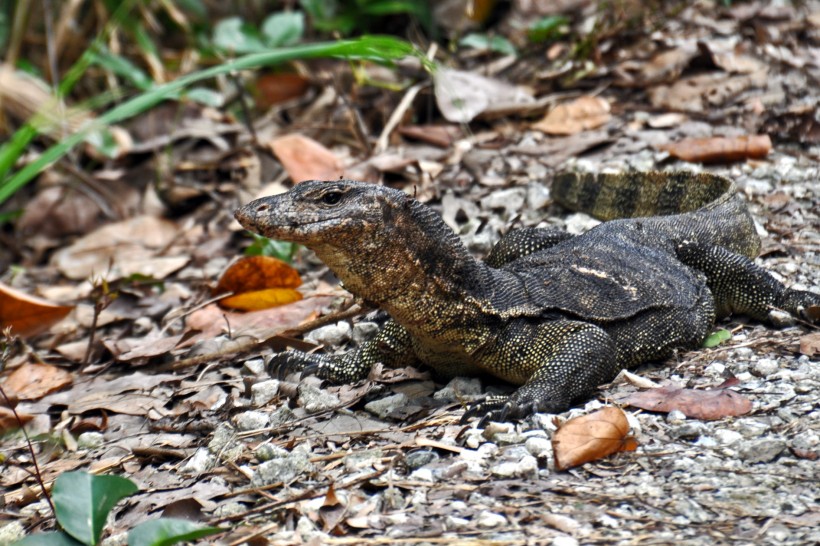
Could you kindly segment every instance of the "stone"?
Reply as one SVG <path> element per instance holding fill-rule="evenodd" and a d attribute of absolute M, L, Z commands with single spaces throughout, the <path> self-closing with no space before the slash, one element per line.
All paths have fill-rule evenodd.
<path fill-rule="evenodd" d="M 298 404 L 309 414 L 317 413 L 337 408 L 341 403 L 338 397 L 333 394 L 312 385 L 306 384 L 300 384 L 298 387 Z"/>
<path fill-rule="evenodd" d="M 525 442 L 525 446 L 528 452 L 537 458 L 544 459 L 550 457 L 553 452 L 551 441 L 546 438 L 540 437 L 528 437 Z"/>
<path fill-rule="evenodd" d="M 81 449 L 93 449 L 102 446 L 105 441 L 103 434 L 99 432 L 89 431 L 80 434 L 77 439 L 77 446 Z"/>
<path fill-rule="evenodd" d="M 339 346 L 351 339 L 352 332 L 352 328 L 348 322 L 344 321 L 322 327 L 314 330 L 305 335 L 305 340 L 321 345 L 330 346 Z"/>
<path fill-rule="evenodd" d="M 507 521 L 503 515 L 486 510 L 484 510 L 478 514 L 478 515 L 475 519 L 477 526 L 484 528 L 491 528 L 506 525 Z"/>
<path fill-rule="evenodd" d="M 363 321 L 358 323 L 353 326 L 351 335 L 352 339 L 357 345 L 361 345 L 366 342 L 371 340 L 378 332 L 380 328 L 378 324 L 374 322 Z"/>
<path fill-rule="evenodd" d="M 481 383 L 478 378 L 455 377 L 446 386 L 433 394 L 434 399 L 447 402 L 466 401 L 472 401 L 482 394 Z"/>
<path fill-rule="evenodd" d="M 764 378 L 769 377 L 779 371 L 779 363 L 775 360 L 766 358 L 762 358 L 753 364 L 751 371 L 753 375 Z"/>
<path fill-rule="evenodd" d="M 266 367 L 265 361 L 260 358 L 245 361 L 242 368 L 241 372 L 243 375 L 256 376 L 262 375 L 265 371 Z"/>
<path fill-rule="evenodd" d="M 253 410 L 238 414 L 234 417 L 234 421 L 238 429 L 242 431 L 246 431 L 263 429 L 268 427 L 270 421 L 269 414 L 265 412 Z"/>
<path fill-rule="evenodd" d="M 775 459 L 786 449 L 787 445 L 784 440 L 775 438 L 764 438 L 764 439 L 749 441 L 738 447 L 738 454 L 740 458 L 750 463 L 768 463 Z"/>
<path fill-rule="evenodd" d="M 264 406 L 274 399 L 278 393 L 280 385 L 280 381 L 274 379 L 254 383 L 251 387 L 251 391 L 252 405 L 256 407 L 260 407 Z"/>
<path fill-rule="evenodd" d="M 507 461 L 496 464 L 490 470 L 493 476 L 501 478 L 524 477 L 537 477 L 538 471 L 538 464 L 536 458 L 531 455 L 528 455 L 517 461 Z"/>
<path fill-rule="evenodd" d="M 309 459 L 309 455 L 303 452 L 294 450 L 282 456 L 273 458 L 259 465 L 251 481 L 252 484 L 258 486 L 268 485 L 281 482 L 287 483 L 293 480 L 301 474 L 308 472 L 313 469 Z"/>
<path fill-rule="evenodd" d="M 395 410 L 407 404 L 408 398 L 404 393 L 399 393 L 369 402 L 364 407 L 365 410 L 378 417 L 383 419 Z"/>
<path fill-rule="evenodd" d="M 197 449 L 192 457 L 181 467 L 180 472 L 184 474 L 193 475 L 200 475 L 213 468 L 216 462 L 216 456 L 206 448 L 202 447 Z"/>

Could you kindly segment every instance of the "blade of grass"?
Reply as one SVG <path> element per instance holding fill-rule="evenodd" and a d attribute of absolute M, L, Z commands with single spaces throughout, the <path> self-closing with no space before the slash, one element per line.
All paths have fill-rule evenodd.
<path fill-rule="evenodd" d="M 0 184 L 0 205 L 49 165 L 64 155 L 72 148 L 83 141 L 89 133 L 130 118 L 177 94 L 191 84 L 220 75 L 235 71 L 255 69 L 296 59 L 308 59 L 322 57 L 330 57 L 346 59 L 366 59 L 382 61 L 391 61 L 411 55 L 419 56 L 427 65 L 431 66 L 420 51 L 406 41 L 384 36 L 366 36 L 356 39 L 312 44 L 273 49 L 265 52 L 250 54 L 219 65 L 183 76 L 169 83 L 158 86 L 119 105 L 102 115 L 83 129 L 68 136 L 60 142 L 47 149 L 35 160 Z"/>

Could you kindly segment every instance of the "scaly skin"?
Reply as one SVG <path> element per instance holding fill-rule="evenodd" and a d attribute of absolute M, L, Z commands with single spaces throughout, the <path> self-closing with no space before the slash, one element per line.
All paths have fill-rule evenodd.
<path fill-rule="evenodd" d="M 337 383 L 363 379 L 376 362 L 394 365 L 418 362 L 429 366 L 442 376 L 490 374 L 521 387 L 510 396 L 493 396 L 471 406 L 465 414 L 500 419 L 521 417 L 535 411 L 562 411 L 628 366 L 669 356 L 674 348 L 699 346 L 717 317 L 735 311 L 775 323 L 775 309 L 803 317 L 808 307 L 820 305 L 819 295 L 788 289 L 751 261 L 760 247 L 749 212 L 729 180 L 708 174 L 635 173 L 627 175 L 559 175 L 553 189 L 557 201 L 569 207 L 606 217 L 631 216 L 602 224 L 580 237 L 535 228 L 512 233 L 502 238 L 485 263 L 475 259 L 435 212 L 400 191 L 356 181 L 302 182 L 286 193 L 253 201 L 234 214 L 245 228 L 271 238 L 300 243 L 314 250 L 352 293 L 385 310 L 392 318 L 374 340 L 340 357 L 283 352 L 271 363 L 275 369 L 301 369 Z"/>

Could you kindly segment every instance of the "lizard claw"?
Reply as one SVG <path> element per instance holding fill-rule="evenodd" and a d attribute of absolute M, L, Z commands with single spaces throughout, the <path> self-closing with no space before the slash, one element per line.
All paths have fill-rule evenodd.
<path fill-rule="evenodd" d="M 481 417 L 477 425 L 479 428 L 483 428 L 488 421 L 506 421 L 510 414 L 514 408 L 509 396 L 501 395 L 490 395 L 481 400 L 470 403 L 461 419 L 461 424 L 465 424 L 469 419 L 480 415 Z"/>

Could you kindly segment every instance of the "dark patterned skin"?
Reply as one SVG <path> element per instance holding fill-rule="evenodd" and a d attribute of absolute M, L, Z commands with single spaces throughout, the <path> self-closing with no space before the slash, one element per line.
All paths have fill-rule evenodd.
<path fill-rule="evenodd" d="M 425 364 L 442 376 L 489 374 L 520 386 L 511 396 L 491 396 L 469 407 L 466 414 L 496 419 L 518 418 L 536 411 L 558 412 L 590 394 L 597 385 L 609 381 L 623 368 L 668 357 L 675 348 L 698 347 L 718 317 L 737 312 L 778 325 L 787 317 L 807 318 L 807 308 L 820 305 L 820 295 L 787 288 L 751 261 L 761 246 L 746 206 L 729 180 L 710 174 L 668 173 L 634 173 L 625 175 L 560 175 L 552 187 L 557 202 L 605 218 L 629 217 L 606 222 L 578 237 L 554 230 L 529 229 L 514 231 L 502 238 L 485 261 L 476 260 L 433 210 L 402 192 L 377 185 L 351 181 L 305 181 L 284 194 L 256 200 L 235 211 L 236 218 L 245 228 L 271 238 L 300 243 L 315 251 L 352 293 L 386 311 L 392 317 L 375 339 L 356 350 L 338 356 L 310 355 L 294 351 L 277 354 L 271 366 L 280 370 L 300 369 L 339 384 L 363 379 L 377 361 L 388 365 Z"/>

